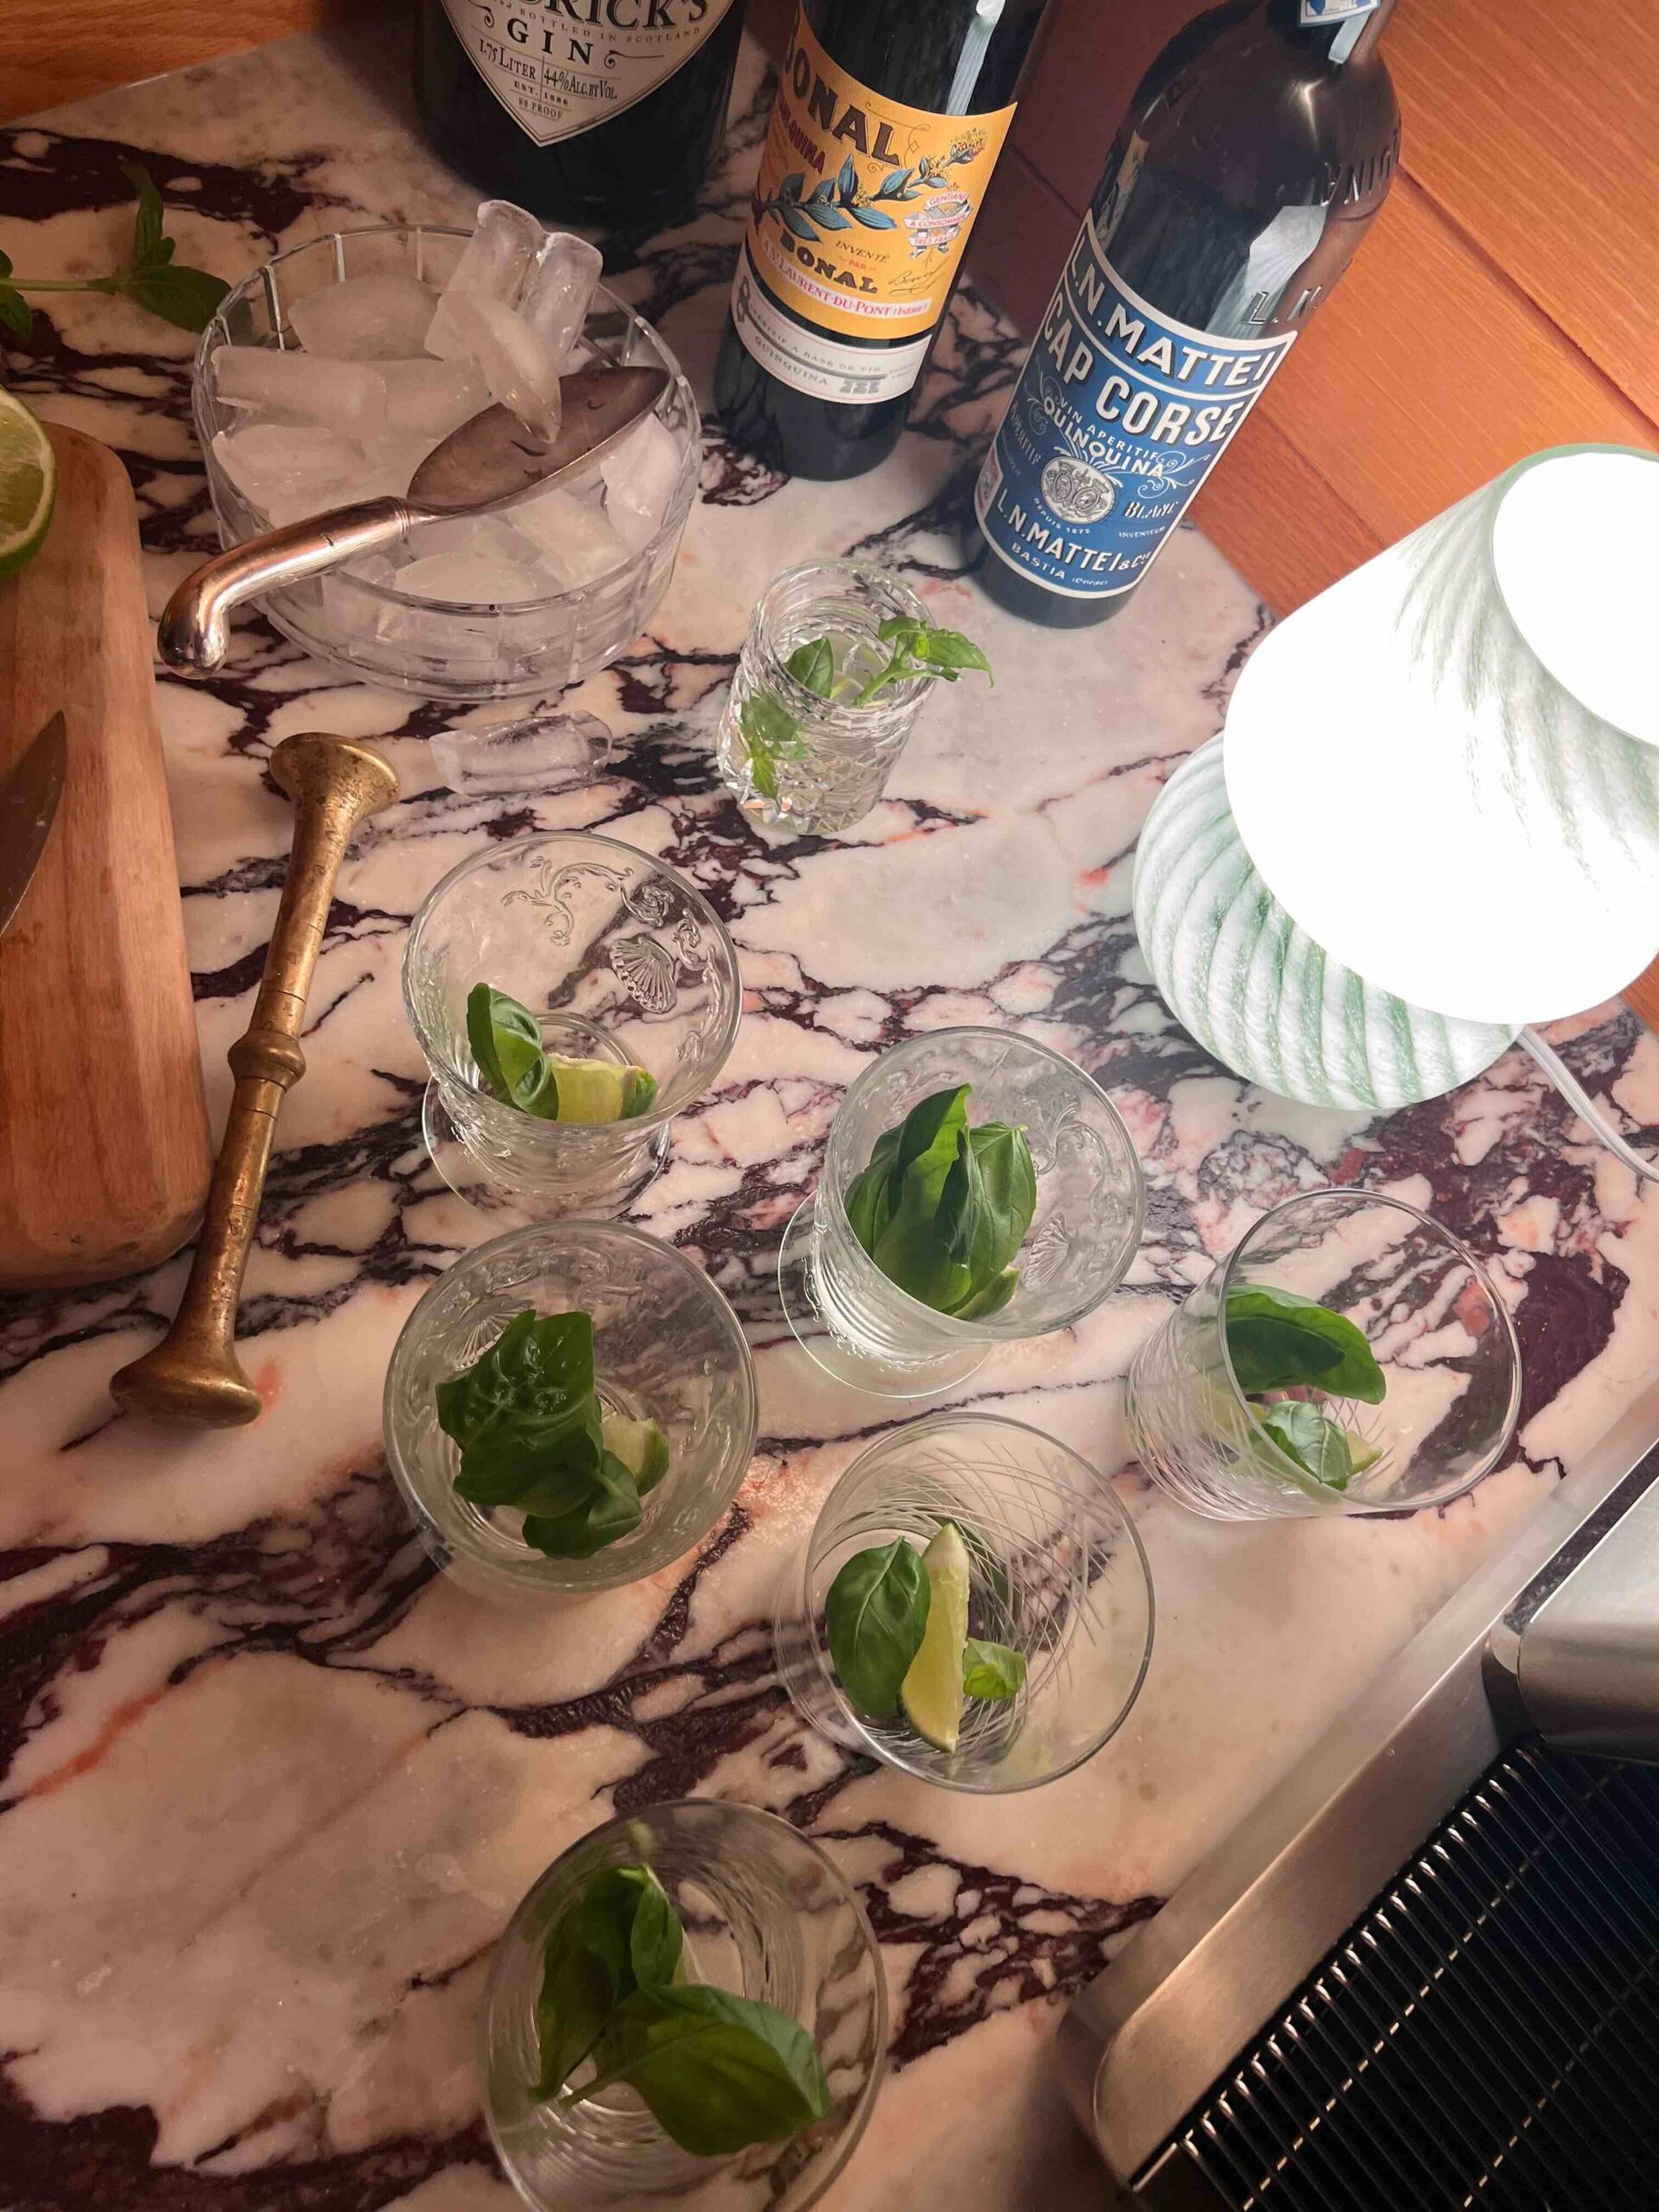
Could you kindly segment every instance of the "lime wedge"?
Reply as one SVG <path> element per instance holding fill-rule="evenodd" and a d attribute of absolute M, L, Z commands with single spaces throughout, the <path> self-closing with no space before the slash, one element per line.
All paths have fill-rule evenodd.
<path fill-rule="evenodd" d="M 926 1631 L 901 1687 L 901 1700 L 910 1722 L 927 1741 L 949 1752 L 957 1748 L 964 1700 L 963 1660 L 967 1643 L 970 1564 L 966 1544 L 954 1523 L 943 1523 L 921 1555 L 931 1589 Z"/>
<path fill-rule="evenodd" d="M 620 1460 L 632 1476 L 639 1496 L 644 1497 L 658 1483 L 668 1470 L 669 1447 L 665 1433 L 656 1420 L 634 1420 L 615 1414 L 606 1414 L 601 1422 L 604 1447 Z"/>
<path fill-rule="evenodd" d="M 0 388 L 0 578 L 18 570 L 39 550 L 51 518 L 56 482 L 55 457 L 41 423 L 13 396 Z"/>
<path fill-rule="evenodd" d="M 1354 1429 L 1343 1428 L 1350 1450 L 1352 1473 L 1357 1474 L 1363 1472 L 1376 1464 L 1383 1455 L 1382 1448 L 1373 1445 Z"/>
<path fill-rule="evenodd" d="M 567 1058 L 549 1053 L 548 1061 L 557 1089 L 557 1121 L 591 1125 L 611 1123 L 630 1116 L 635 1095 L 642 1079 L 648 1084 L 652 1080 L 643 1069 L 611 1061 L 590 1058 Z"/>

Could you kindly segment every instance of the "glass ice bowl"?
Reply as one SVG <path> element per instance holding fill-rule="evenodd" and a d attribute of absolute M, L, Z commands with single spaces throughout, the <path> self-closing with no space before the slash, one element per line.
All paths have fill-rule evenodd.
<path fill-rule="evenodd" d="M 424 1547 L 436 1563 L 474 1594 L 499 1599 L 601 1590 L 636 1581 L 677 1560 L 705 1537 L 730 1504 L 750 1465 L 756 1432 L 757 1395 L 751 1357 L 741 1328 L 721 1293 L 688 1258 L 644 1232 L 611 1223 L 575 1222 L 517 1230 L 474 1250 L 438 1279 L 413 1310 L 393 1350 L 383 1402 L 387 1459 Z M 527 1306 L 543 1315 L 585 1310 L 594 1319 L 595 1386 L 605 1412 L 658 1421 L 669 1440 L 669 1470 L 646 1496 L 639 1527 L 584 1560 L 551 1558 L 524 1542 L 506 1510 L 487 1514 L 454 1491 L 460 1451 L 438 1425 L 435 1387 L 474 1363 Z"/>
<path fill-rule="evenodd" d="M 424 1120 L 429 1147 L 447 1181 L 477 1204 L 502 1199 L 535 1217 L 620 1213 L 655 1175 L 666 1155 L 669 1122 L 711 1088 L 732 1049 L 741 1014 L 741 982 L 735 950 L 725 928 L 702 897 L 670 868 L 621 842 L 587 833 L 554 833 L 488 847 L 452 869 L 429 894 L 412 923 L 402 965 L 404 1005 L 431 1071 Z M 586 1125 L 543 1121 L 482 1090 L 467 1035 L 467 996 L 480 981 L 505 992 L 537 1014 L 547 1047 L 568 1058 L 607 1058 L 645 1067 L 659 1087 L 650 1111 L 614 1123 Z"/>
<path fill-rule="evenodd" d="M 553 693 L 601 669 L 639 633 L 665 594 L 697 486 L 701 428 L 697 405 L 676 358 L 655 330 L 602 284 L 596 289 L 582 335 L 591 354 L 622 365 L 662 367 L 671 380 L 655 412 L 682 448 L 681 470 L 657 534 L 607 575 L 550 596 L 509 604 L 467 604 L 404 594 L 370 579 L 338 570 L 267 594 L 257 603 L 279 631 L 316 657 L 356 678 L 428 698 L 474 702 Z M 300 350 L 288 318 L 295 299 L 351 277 L 405 274 L 442 290 L 471 234 L 464 230 L 407 224 L 335 232 L 281 252 L 233 288 L 202 334 L 194 362 L 193 408 L 221 544 L 227 548 L 268 530 L 270 522 L 232 483 L 213 451 L 216 434 L 237 427 L 238 412 L 216 398 L 212 357 L 226 344 Z"/>
<path fill-rule="evenodd" d="M 856 1895 L 822 1847 L 774 1815 L 735 1803 L 689 1800 L 653 1806 L 612 1821 L 579 1840 L 550 1866 L 524 1897 L 498 1944 L 480 2018 L 484 2114 L 504 2171 L 532 2212 L 629 2212 L 670 2204 L 695 2212 L 806 2212 L 844 2168 L 865 2131 L 884 2072 L 887 2030 L 886 1982 L 879 1947 Z M 773 2006 L 799 2022 L 817 2044 L 833 2103 L 823 2119 L 781 2143 L 758 2143 L 723 2158 L 700 2158 L 679 2148 L 624 2084 L 566 2107 L 534 2094 L 539 2066 L 537 2012 L 549 1938 L 570 1904 L 605 1868 L 650 1866 L 683 1923 L 689 1977 Z M 585 2061 L 575 2078 L 592 2075 Z"/>

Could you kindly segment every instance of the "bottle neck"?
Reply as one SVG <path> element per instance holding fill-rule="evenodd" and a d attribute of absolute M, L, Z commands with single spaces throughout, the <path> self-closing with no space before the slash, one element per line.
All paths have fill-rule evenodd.
<path fill-rule="evenodd" d="M 1332 66 L 1341 67 L 1369 56 L 1375 49 L 1396 0 L 1269 0 L 1269 20 L 1301 50 L 1317 53 Z"/>

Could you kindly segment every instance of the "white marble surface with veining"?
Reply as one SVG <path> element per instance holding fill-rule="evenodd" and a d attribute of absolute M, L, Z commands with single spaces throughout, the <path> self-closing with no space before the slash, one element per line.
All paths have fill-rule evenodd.
<path fill-rule="evenodd" d="M 325 728 L 383 743 L 404 796 L 361 834 L 343 872 L 242 1307 L 243 1348 L 268 1410 L 245 1432 L 196 1435 L 114 1418 L 105 1383 L 171 1314 L 184 1262 L 100 1289 L 0 1304 L 0 2171 L 16 2207 L 505 2212 L 478 2113 L 474 2018 L 492 1939 L 536 1872 L 612 1809 L 695 1790 L 776 1807 L 829 1840 L 876 1923 L 894 1999 L 892 2069 L 867 2139 L 830 2202 L 870 2212 L 1095 2203 L 1103 2187 L 1060 2101 L 1048 2055 L 1063 1997 L 1077 1987 L 1629 1403 L 1659 1351 L 1659 1216 L 1516 1055 L 1452 1097 L 1377 1122 L 1296 1108 L 1245 1090 L 1175 1029 L 1151 989 L 1126 918 L 1137 826 L 1171 765 L 1210 734 L 1263 611 L 1200 536 L 1183 531 L 1120 620 L 1058 637 L 1000 615 L 960 574 L 968 487 L 1019 345 L 965 294 L 899 452 L 879 474 L 842 487 L 779 480 L 705 435 L 702 486 L 671 594 L 648 634 L 570 701 L 614 731 L 613 767 L 592 789 L 554 801 L 450 791 L 431 738 L 481 720 L 343 682 L 249 619 L 220 679 L 162 683 L 162 713 L 210 1098 L 223 1114 L 226 1048 L 245 1024 L 280 886 L 289 815 L 261 767 L 284 734 Z M 527 1612 L 492 1611 L 434 1575 L 409 1531 L 381 1454 L 378 1401 L 390 1346 L 423 1286 L 489 1227 L 442 1188 L 419 1144 L 420 1060 L 397 990 L 406 923 L 438 875 L 483 841 L 550 827 L 599 827 L 670 860 L 717 903 L 741 949 L 747 1013 L 734 1056 L 634 1217 L 706 1264 L 749 1325 L 761 1383 L 761 1446 L 736 1506 L 700 1555 L 627 1591 Z M 1115 1478 L 1147 1545 L 1159 1605 L 1153 1666 L 1129 1722 L 1084 1770 L 1027 1797 L 959 1798 L 859 1766 L 801 1731 L 770 1672 L 768 1587 L 834 1478 L 902 1408 L 839 1391 L 792 1344 L 774 1300 L 777 1236 L 815 1167 L 841 1090 L 886 1042 L 962 1020 L 1017 1025 L 1077 1056 L 1114 1093 L 1150 1183 L 1146 1244 L 1122 1292 L 1072 1332 L 999 1351 L 959 1395 L 1052 1429 Z M 1489 1256 L 1515 1308 L 1528 1370 L 1515 1462 L 1444 1512 L 1382 1522 L 1212 1526 L 1171 1507 L 1128 1465 L 1120 1417 L 1125 1363 L 1178 1294 L 1274 1198 L 1337 1177 L 1426 1203 Z M 116 163 L 139 153 L 166 194 L 181 256 L 232 276 L 321 230 L 380 219 L 465 219 L 474 197 L 426 151 L 411 124 L 401 39 L 372 29 L 343 43 L 300 38 L 129 89 L 0 134 L 0 245 L 37 274 L 94 268 L 125 241 L 128 193 Z M 985 642 L 998 677 L 937 697 L 870 818 L 838 842 L 759 839 L 713 777 L 710 733 L 753 600 L 781 565 L 855 549 L 902 567 L 939 618 Z M 213 539 L 187 407 L 189 340 L 121 301 L 64 299 L 5 365 L 15 390 L 122 452 L 143 511 L 153 607 Z M 704 399 L 766 92 L 747 54 L 726 159 L 696 220 L 623 259 L 620 288 L 665 330 Z M 1637 1126 L 1659 1122 L 1659 1049 L 1615 1006 L 1553 1033 Z M 1433 901 L 1427 882 L 1376 885 L 1378 898 Z"/>

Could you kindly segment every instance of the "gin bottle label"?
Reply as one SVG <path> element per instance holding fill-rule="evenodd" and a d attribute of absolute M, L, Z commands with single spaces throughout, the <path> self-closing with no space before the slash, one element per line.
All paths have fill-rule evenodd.
<path fill-rule="evenodd" d="M 975 505 L 982 533 L 998 558 L 1046 589 L 1073 598 L 1104 599 L 1136 586 L 1286 355 L 1296 333 L 1251 339 L 1217 336 L 1161 315 L 1122 280 L 1107 257 L 1091 214 L 1084 225 L 978 481 Z M 1277 289 L 1264 269 L 1252 273 L 1265 299 Z"/>
<path fill-rule="evenodd" d="M 785 57 L 733 293 L 733 317 L 745 348 L 768 372 L 796 390 L 836 402 L 874 402 L 902 395 L 915 383 L 932 332 L 944 312 L 976 214 L 1015 111 L 1014 107 L 969 116 L 932 113 L 875 92 L 836 66 L 801 14 Z"/>
<path fill-rule="evenodd" d="M 604 124 L 650 94 L 690 60 L 732 6 L 734 0 L 531 0 L 531 4 L 501 4 L 501 0 L 441 0 L 463 51 L 515 124 L 538 145 L 545 146 Z"/>

